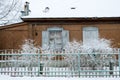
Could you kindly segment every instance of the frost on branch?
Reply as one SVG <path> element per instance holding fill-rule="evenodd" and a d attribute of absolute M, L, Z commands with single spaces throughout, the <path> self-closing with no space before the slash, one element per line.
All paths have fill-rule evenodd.
<path fill-rule="evenodd" d="M 23 55 L 24 52 L 25 53 L 37 53 L 35 52 L 39 49 L 38 48 L 34 46 L 34 41 L 30 39 L 26 40 L 25 41 L 21 48 L 22 50 L 21 49 Z"/>
<path fill-rule="evenodd" d="M 85 52 L 89 53 L 96 52 L 111 52 L 112 50 L 111 44 L 110 40 L 104 39 L 93 39 L 95 40 L 91 40 L 85 43 L 82 43 L 84 44 L 80 47 L 82 47 L 82 51 Z"/>
<path fill-rule="evenodd" d="M 64 48 L 65 52 L 71 52 L 80 51 L 82 47 L 82 43 L 80 42 L 78 42 L 74 40 L 75 41 L 69 42 L 68 42 L 66 46 Z"/>
<path fill-rule="evenodd" d="M 22 50 L 21 49 L 21 54 L 24 54 L 20 57 L 18 58 L 24 61 L 22 62 L 20 63 L 28 66 L 32 66 L 35 65 L 33 66 L 37 65 L 38 61 L 38 58 L 35 54 L 37 54 L 39 49 L 40 48 L 35 47 L 34 42 L 34 40 L 28 39 L 29 40 L 25 40 L 25 41 L 21 48 Z M 27 54 L 32 54 L 34 55 L 25 55 Z"/>
<path fill-rule="evenodd" d="M 71 42 L 68 42 L 66 46 L 64 48 L 65 51 L 68 52 L 77 52 L 77 51 L 85 53 L 100 52 L 98 51 L 105 52 L 103 51 L 111 52 L 112 50 L 111 44 L 110 40 L 104 39 L 92 39 L 94 40 L 89 40 L 89 41 L 84 43 L 75 41 L 75 40 Z"/>
<path fill-rule="evenodd" d="M 14 61 L 20 60 L 19 63 L 17 63 L 17 66 L 25 66 L 29 67 L 38 65 L 38 59 L 39 61 L 38 56 L 35 55 L 39 53 L 38 52 L 39 48 L 35 47 L 34 42 L 33 40 L 29 39 L 27 40 L 25 40 L 25 41 L 21 47 L 20 53 L 23 55 L 19 56 L 16 56 L 18 55 L 10 57 L 10 60 L 16 60 Z M 15 66 L 16 64 L 12 64 L 12 66 Z"/>
<path fill-rule="evenodd" d="M 88 40 L 90 41 L 84 43 L 75 41 L 75 40 L 71 42 L 68 42 L 66 46 L 64 47 L 65 53 L 67 57 L 67 61 L 69 62 L 71 68 L 73 68 L 77 70 L 79 66 L 78 63 L 79 60 L 81 62 L 79 63 L 81 67 L 89 67 L 93 69 L 98 68 L 102 69 L 103 66 L 108 65 L 109 65 L 109 62 L 111 58 L 112 60 L 111 56 L 112 57 L 116 55 L 112 55 L 108 54 L 111 53 L 113 49 L 112 50 L 111 43 L 109 40 L 105 39 L 96 39 L 92 40 Z M 80 57 L 79 55 L 80 53 Z M 78 54 L 75 54 L 76 53 Z"/>

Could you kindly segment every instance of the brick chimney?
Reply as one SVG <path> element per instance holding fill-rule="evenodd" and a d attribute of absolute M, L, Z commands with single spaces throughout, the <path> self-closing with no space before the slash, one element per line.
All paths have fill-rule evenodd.
<path fill-rule="evenodd" d="M 24 11 L 21 11 L 23 17 L 24 16 L 28 16 L 30 11 L 29 8 L 29 2 L 25 2 L 24 9 Z"/>

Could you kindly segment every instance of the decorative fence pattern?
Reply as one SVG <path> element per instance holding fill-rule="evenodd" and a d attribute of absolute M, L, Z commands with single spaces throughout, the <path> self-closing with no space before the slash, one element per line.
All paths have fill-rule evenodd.
<path fill-rule="evenodd" d="M 21 51 L 19 50 L 10 50 L 0 51 L 0 75 L 4 75 L 17 76 L 37 76 L 54 77 L 112 77 L 120 77 L 120 50 L 118 49 L 116 49 L 109 53 L 105 52 L 104 53 L 99 51 L 97 52 L 88 53 L 74 52 L 42 52 L 42 54 L 39 50 L 35 53 L 21 53 Z"/>

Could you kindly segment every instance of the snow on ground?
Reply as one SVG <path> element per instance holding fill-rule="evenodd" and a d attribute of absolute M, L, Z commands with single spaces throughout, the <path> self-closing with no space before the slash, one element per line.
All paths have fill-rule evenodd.
<path fill-rule="evenodd" d="M 71 77 L 66 77 L 68 78 L 62 77 L 12 77 L 0 75 L 0 80 L 120 80 L 120 78 L 85 78 Z"/>

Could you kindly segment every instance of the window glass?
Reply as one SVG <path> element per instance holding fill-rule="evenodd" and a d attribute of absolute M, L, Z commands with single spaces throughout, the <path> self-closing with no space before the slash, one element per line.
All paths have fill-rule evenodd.
<path fill-rule="evenodd" d="M 49 32 L 49 45 L 51 49 L 61 50 L 62 48 L 62 31 L 56 30 L 58 31 L 52 30 L 50 31 Z"/>

